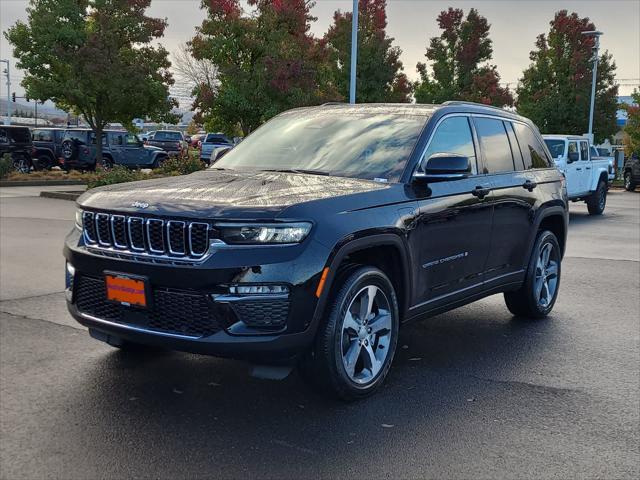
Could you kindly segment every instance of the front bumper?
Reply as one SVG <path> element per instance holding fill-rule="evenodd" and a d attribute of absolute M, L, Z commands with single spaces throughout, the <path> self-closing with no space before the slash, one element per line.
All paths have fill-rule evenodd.
<path fill-rule="evenodd" d="M 285 247 L 263 247 L 223 250 L 215 253 L 203 263 L 191 265 L 159 265 L 102 256 L 85 249 L 79 231 L 75 230 L 68 236 L 64 251 L 68 264 L 73 266 L 74 274 L 68 279 L 67 303 L 70 313 L 79 323 L 104 336 L 176 350 L 269 363 L 285 361 L 294 358 L 309 348 L 314 339 L 318 316 L 315 290 L 329 253 L 325 247 L 309 238 L 300 245 Z M 106 271 L 145 277 L 151 291 L 149 308 L 144 310 L 107 302 L 102 283 Z M 229 285 L 259 285 L 274 284 L 289 286 L 287 295 L 239 296 L 230 294 Z M 87 290 L 86 279 L 91 279 L 95 288 Z M 180 296 L 180 301 L 168 300 L 171 295 Z M 87 291 L 92 297 L 92 302 L 86 300 Z"/>

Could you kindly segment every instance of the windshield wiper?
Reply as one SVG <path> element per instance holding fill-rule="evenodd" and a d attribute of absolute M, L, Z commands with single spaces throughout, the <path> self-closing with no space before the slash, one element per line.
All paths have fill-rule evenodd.
<path fill-rule="evenodd" d="M 260 171 L 273 172 L 289 173 L 304 174 L 308 174 L 326 176 L 330 176 L 331 174 L 329 172 L 317 170 L 307 169 L 265 169 Z"/>

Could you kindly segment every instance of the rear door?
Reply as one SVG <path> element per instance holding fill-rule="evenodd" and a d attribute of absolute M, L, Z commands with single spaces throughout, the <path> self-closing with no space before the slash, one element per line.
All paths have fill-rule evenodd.
<path fill-rule="evenodd" d="M 496 117 L 474 116 L 474 122 L 481 149 L 484 166 L 487 172 L 488 182 L 493 186 L 490 199 L 493 206 L 493 220 L 491 234 L 491 245 L 484 271 L 485 288 L 491 288 L 501 284 L 519 281 L 524 273 L 523 266 L 527 250 L 536 196 L 534 191 L 537 186 L 535 176 L 525 169 L 525 163 L 517 140 L 513 121 Z"/>
<path fill-rule="evenodd" d="M 569 197 L 573 197 L 581 195 L 584 191 L 583 189 L 584 181 L 583 176 L 586 172 L 583 163 L 580 159 L 580 155 L 579 142 L 575 140 L 568 140 L 567 163 L 565 173 L 566 174 L 567 190 Z M 577 155 L 577 160 L 573 161 L 569 158 L 573 155 Z"/>
<path fill-rule="evenodd" d="M 581 192 L 584 193 L 589 192 L 591 187 L 592 171 L 592 165 L 590 157 L 590 152 L 589 143 L 586 141 L 579 141 L 580 155 L 580 164 L 582 168 L 581 179 Z"/>
<path fill-rule="evenodd" d="M 482 290 L 483 272 L 490 243 L 492 208 L 489 201 L 486 176 L 478 174 L 476 147 L 469 115 L 454 114 L 443 118 L 436 128 L 421 161 L 437 153 L 459 154 L 469 157 L 472 165 L 472 172 L 467 178 L 430 183 L 426 192 L 417 200 L 419 211 L 415 233 L 410 238 L 414 269 L 413 283 L 416 288 L 414 295 L 416 313 L 450 303 L 458 298 L 471 295 Z"/>

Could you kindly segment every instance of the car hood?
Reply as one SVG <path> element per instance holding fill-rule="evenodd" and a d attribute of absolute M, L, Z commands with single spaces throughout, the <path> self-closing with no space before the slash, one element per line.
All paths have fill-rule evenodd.
<path fill-rule="evenodd" d="M 387 184 L 366 180 L 338 177 L 276 172 L 223 171 L 211 169 L 183 176 L 164 178 L 99 187 L 86 192 L 78 200 L 79 206 L 93 209 L 200 218 L 272 218 L 291 205 L 334 197 L 367 192 L 388 188 Z"/>

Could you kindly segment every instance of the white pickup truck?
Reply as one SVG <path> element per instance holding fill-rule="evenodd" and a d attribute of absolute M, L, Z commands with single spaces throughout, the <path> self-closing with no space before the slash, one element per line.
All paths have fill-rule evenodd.
<path fill-rule="evenodd" d="M 601 215 L 605 208 L 610 169 L 608 158 L 592 158 L 591 149 L 588 139 L 582 136 L 564 135 L 543 135 L 544 140 L 551 154 L 558 169 L 563 172 L 566 178 L 567 191 L 569 199 L 573 201 L 585 201 L 591 215 Z"/>

